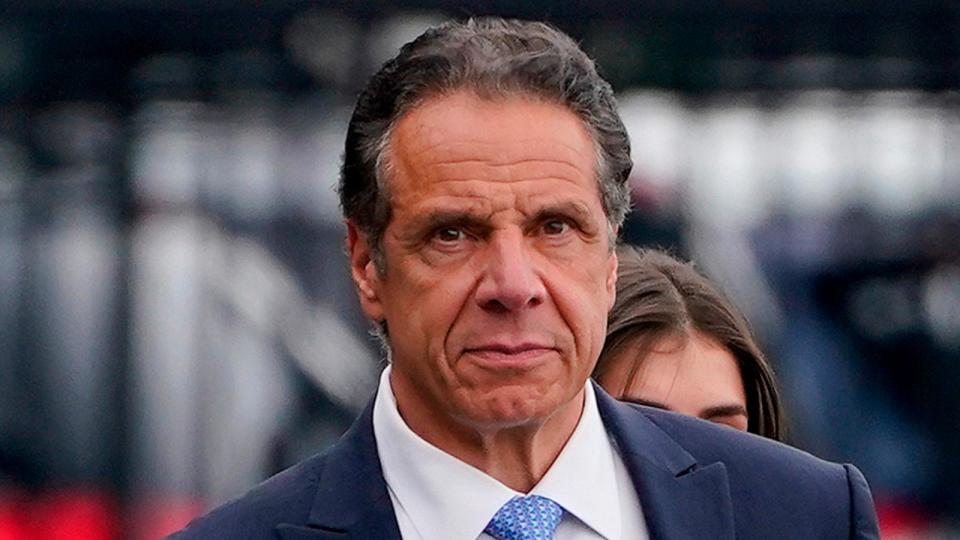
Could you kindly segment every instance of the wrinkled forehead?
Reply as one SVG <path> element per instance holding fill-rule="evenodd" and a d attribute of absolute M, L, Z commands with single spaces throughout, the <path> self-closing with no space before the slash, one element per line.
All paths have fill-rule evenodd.
<path fill-rule="evenodd" d="M 469 179 L 504 181 L 550 177 L 578 182 L 587 178 L 593 186 L 597 183 L 597 154 L 593 139 L 580 117 L 562 105 L 524 95 L 494 100 L 486 99 L 466 90 L 454 93 L 436 96 L 404 114 L 391 129 L 385 155 L 390 173 L 398 169 L 420 181 Z"/>

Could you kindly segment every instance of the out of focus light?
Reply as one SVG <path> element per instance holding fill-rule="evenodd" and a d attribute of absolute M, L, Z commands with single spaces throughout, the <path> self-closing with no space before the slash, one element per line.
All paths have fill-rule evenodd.
<path fill-rule="evenodd" d="M 22 146 L 13 142 L 0 137 L 0 204 L 9 203 L 18 196 L 28 175 L 27 155 Z"/>
<path fill-rule="evenodd" d="M 359 45 L 361 35 L 357 23 L 341 13 L 331 10 L 315 10 L 296 16 L 284 31 L 284 41 L 294 60 L 316 78 L 320 83 L 329 84 L 342 88 L 348 87 L 352 81 L 359 79 L 362 74 L 356 72 L 362 50 Z"/>
<path fill-rule="evenodd" d="M 785 210 L 800 216 L 836 215 L 851 207 L 869 208 L 881 215 L 911 215 L 930 207 L 956 204 L 960 198 L 960 160 L 949 151 L 953 143 L 960 144 L 960 118 L 951 110 L 951 95 L 936 99 L 912 92 L 879 92 L 853 95 L 835 90 L 813 90 L 791 93 L 763 103 L 750 94 L 732 95 L 704 108 L 685 106 L 676 94 L 649 91 L 628 94 L 621 99 L 624 120 L 632 139 L 636 181 L 662 189 L 677 186 L 688 198 L 693 218 L 742 230 L 758 223 L 773 210 Z"/>
<path fill-rule="evenodd" d="M 136 396 L 131 412 L 134 442 L 131 454 L 132 470 L 136 472 L 131 482 L 136 490 L 146 488 L 172 493 L 197 493 L 202 479 L 195 475 L 200 458 L 195 437 L 203 416 L 199 386 L 202 380 L 199 328 L 202 289 L 199 282 L 202 247 L 199 242 L 203 230 L 197 219 L 189 216 L 158 216 L 143 221 L 135 229 L 132 236 L 131 315 L 131 394 Z"/>
<path fill-rule="evenodd" d="M 941 196 L 947 203 L 960 201 L 960 152 L 947 150 L 960 148 L 960 92 L 946 92 L 941 96 L 939 109 L 936 114 L 944 123 L 944 138 L 939 143 L 944 150 L 944 169 L 941 173 Z"/>
<path fill-rule="evenodd" d="M 915 213 L 941 196 L 939 190 L 944 163 L 943 130 L 938 111 L 922 105 L 922 96 L 916 93 L 898 92 L 881 92 L 868 96 L 860 117 L 860 134 L 855 139 L 861 145 L 858 149 L 859 169 L 864 178 L 861 182 L 867 202 L 885 213 Z"/>
<path fill-rule="evenodd" d="M 139 499 L 127 513 L 128 517 L 125 538 L 132 540 L 159 540 L 183 528 L 193 519 L 203 514 L 207 507 L 199 498 L 192 496 L 183 496 L 179 497 L 158 493 L 145 493 L 140 495 Z"/>
<path fill-rule="evenodd" d="M 66 488 L 35 495 L 22 492 L 0 489 L 0 540 L 115 540 L 120 538 L 121 522 L 118 504 L 110 495 L 96 489 Z"/>
<path fill-rule="evenodd" d="M 686 159 L 690 151 L 691 141 L 686 139 L 691 127 L 688 122 L 688 113 L 677 96 L 667 92 L 645 91 L 626 94 L 618 99 L 622 119 L 631 137 L 631 156 L 634 162 L 633 177 L 640 181 L 651 184 L 662 190 L 677 190 L 689 166 Z"/>
<path fill-rule="evenodd" d="M 960 346 L 960 266 L 952 265 L 945 265 L 934 270 L 925 281 L 923 292 L 923 305 L 925 317 L 934 339 L 947 350 L 957 350 Z"/>
<path fill-rule="evenodd" d="M 765 217 L 775 193 L 770 178 L 770 166 L 766 149 L 769 138 L 761 111 L 749 103 L 729 102 L 724 101 L 704 110 L 694 125 L 692 136 L 694 140 L 693 152 L 689 157 L 691 170 L 690 183 L 686 194 L 695 218 L 742 230 Z"/>
<path fill-rule="evenodd" d="M 177 206 L 195 204 L 198 198 L 201 161 L 210 152 L 200 122 L 202 109 L 200 103 L 163 101 L 153 103 L 140 112 L 136 119 L 137 133 L 133 141 L 131 163 L 133 187 L 137 198 L 147 204 Z"/>
<path fill-rule="evenodd" d="M 227 109 L 231 116 L 225 124 L 218 125 L 220 147 L 215 155 L 213 166 L 206 172 L 211 176 L 211 180 L 220 190 L 219 196 L 227 203 L 225 211 L 236 219 L 259 221 L 265 220 L 275 215 L 279 209 L 280 186 L 283 180 L 277 176 L 281 154 L 281 134 L 272 110 L 259 103 L 242 103 Z"/>
<path fill-rule="evenodd" d="M 375 69 L 394 56 L 404 44 L 412 40 L 429 28 L 445 21 L 446 17 L 441 14 L 425 12 L 417 13 L 408 11 L 403 14 L 379 20 L 368 36 L 367 46 L 370 63 Z"/>
<path fill-rule="evenodd" d="M 801 215 L 835 212 L 850 204 L 853 190 L 852 179 L 844 173 L 850 170 L 850 150 L 851 138 L 846 131 L 842 95 L 837 92 L 816 91 L 799 93 L 790 97 L 781 108 L 773 113 L 771 129 L 775 142 L 771 145 L 783 184 L 782 197 Z"/>
<path fill-rule="evenodd" d="M 338 181 L 342 149 L 350 113 L 348 107 L 325 104 L 307 103 L 302 106 L 304 110 L 290 115 L 290 121 L 284 130 L 285 138 L 279 174 L 284 181 L 281 187 L 283 203 L 290 214 L 304 217 L 311 221 L 324 223 L 328 226 L 341 227 L 342 219 L 336 187 Z"/>

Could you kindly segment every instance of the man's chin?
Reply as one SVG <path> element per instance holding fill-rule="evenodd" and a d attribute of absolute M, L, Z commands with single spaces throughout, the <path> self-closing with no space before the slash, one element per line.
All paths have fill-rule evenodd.
<path fill-rule="evenodd" d="M 540 393 L 532 393 L 527 389 L 515 388 L 504 388 L 485 396 L 482 401 L 470 404 L 462 413 L 462 420 L 480 430 L 494 430 L 526 427 L 535 427 L 543 424 L 564 408 L 569 400 L 560 395 Z"/>

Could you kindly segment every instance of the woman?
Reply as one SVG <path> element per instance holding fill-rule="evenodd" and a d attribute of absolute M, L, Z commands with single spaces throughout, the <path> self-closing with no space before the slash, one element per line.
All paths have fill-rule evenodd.
<path fill-rule="evenodd" d="M 782 416 L 780 399 L 773 371 L 755 341 L 744 317 L 722 293 L 691 265 L 660 251 L 623 246 L 618 249 L 619 265 L 616 302 L 609 315 L 606 341 L 593 375 L 603 388 L 616 398 L 684 413 L 778 440 L 782 437 Z"/>

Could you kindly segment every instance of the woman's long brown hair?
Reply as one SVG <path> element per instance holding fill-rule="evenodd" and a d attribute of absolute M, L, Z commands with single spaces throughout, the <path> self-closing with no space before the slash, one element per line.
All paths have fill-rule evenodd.
<path fill-rule="evenodd" d="M 662 251 L 623 245 L 618 248 L 619 264 L 616 301 L 608 316 L 607 338 L 594 371 L 595 378 L 599 378 L 609 367 L 609 360 L 626 347 L 638 348 L 635 361 L 624 384 L 624 389 L 635 383 L 648 348 L 665 336 L 673 335 L 690 336 L 695 330 L 703 333 L 730 351 L 737 360 L 747 400 L 748 431 L 775 440 L 783 440 L 782 404 L 773 370 L 757 343 L 744 316 L 723 293 L 689 263 L 681 261 Z"/>

